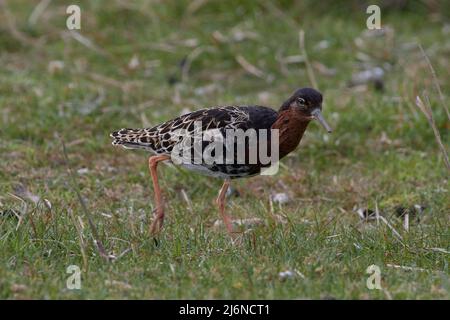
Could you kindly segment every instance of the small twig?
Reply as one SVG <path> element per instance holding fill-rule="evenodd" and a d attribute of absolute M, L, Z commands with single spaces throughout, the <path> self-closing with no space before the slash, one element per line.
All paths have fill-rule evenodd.
<path fill-rule="evenodd" d="M 382 222 L 386 224 L 388 227 L 394 234 L 395 235 L 399 238 L 399 240 L 403 241 L 403 238 L 402 237 L 395 229 L 384 217 L 380 215 L 379 218 Z"/>
<path fill-rule="evenodd" d="M 387 267 L 398 269 L 401 269 L 409 271 L 415 271 L 426 272 L 430 272 L 430 270 L 425 269 L 416 267 L 412 267 L 399 265 L 391 264 L 387 264 Z"/>
<path fill-rule="evenodd" d="M 92 80 L 100 82 L 103 84 L 118 88 L 124 91 L 126 91 L 124 88 L 124 84 L 120 81 L 110 77 L 105 76 L 101 74 L 95 73 L 88 73 L 88 75 Z"/>
<path fill-rule="evenodd" d="M 109 56 L 109 54 L 104 50 L 97 45 L 88 38 L 75 30 L 71 30 L 66 32 L 74 39 L 87 48 L 95 52 L 100 55 L 105 56 Z"/>
<path fill-rule="evenodd" d="M 278 20 L 288 24 L 292 29 L 296 30 L 299 26 L 297 22 L 290 16 L 285 12 L 277 6 L 275 1 L 272 1 L 268 0 L 270 1 L 265 1 L 261 3 L 267 10 L 267 11 L 275 16 Z"/>
<path fill-rule="evenodd" d="M 436 73 L 433 67 L 429 58 L 425 52 L 421 44 L 418 44 L 419 47 L 430 69 L 432 75 L 433 81 L 434 84 L 439 95 L 442 105 L 444 108 L 447 114 L 448 119 L 450 120 L 450 112 L 448 107 L 446 103 L 442 92 L 441 89 Z"/>
<path fill-rule="evenodd" d="M 313 69 L 312 69 L 307 53 L 305 46 L 304 38 L 305 34 L 303 30 L 300 30 L 299 35 L 299 41 L 300 49 L 305 60 L 305 63 L 309 80 L 313 88 L 318 89 L 317 81 L 316 80 Z"/>
<path fill-rule="evenodd" d="M 446 164 L 448 170 L 450 171 L 450 160 L 444 145 L 443 145 L 440 134 L 433 117 L 428 96 L 425 95 L 427 101 L 426 105 L 418 95 L 416 98 L 416 105 L 423 113 L 426 117 L 429 123 L 433 130 L 436 140 L 443 155 L 445 164 Z"/>
<path fill-rule="evenodd" d="M 28 206 L 27 201 L 20 196 L 15 194 L 9 193 L 8 194 L 12 197 L 21 201 L 23 205 L 22 214 L 19 215 L 14 212 L 15 216 L 18 218 L 18 222 L 16 226 L 16 231 L 18 230 L 24 219 L 28 214 L 30 222 L 33 232 L 35 236 L 36 239 L 37 237 L 37 232 L 32 215 L 33 211 L 34 213 L 34 208 L 29 214 L 28 211 Z"/>
<path fill-rule="evenodd" d="M 295 273 L 300 277 L 303 279 L 306 279 L 305 275 L 297 269 L 294 269 Z"/>
<path fill-rule="evenodd" d="M 83 138 L 79 138 L 81 139 L 77 139 L 70 142 L 65 145 L 68 147 L 70 147 L 75 146 L 81 144 L 85 142 L 85 139 Z"/>
<path fill-rule="evenodd" d="M 431 248 L 425 248 L 425 250 L 429 250 L 432 251 L 446 254 L 450 254 L 450 251 L 446 250 L 442 248 L 433 247 Z"/>
<path fill-rule="evenodd" d="M 34 208 L 30 213 L 28 213 L 30 223 L 32 227 L 32 228 L 35 238 L 38 238 L 38 235 L 35 223 L 34 224 L 33 214 L 35 210 Z"/>
<path fill-rule="evenodd" d="M 195 1 L 191 1 L 187 7 L 186 11 L 187 13 L 187 14 L 191 15 L 193 14 L 208 2 L 208 0 L 193 0 Z"/>
<path fill-rule="evenodd" d="M 24 212 L 21 214 L 19 214 L 14 211 L 16 210 L 13 210 L 13 214 L 15 215 L 18 220 L 15 231 L 16 230 L 17 231 L 20 226 L 21 225 L 23 220 L 23 216 L 26 215 L 27 210 L 28 206 L 26 201 L 20 197 L 16 195 L 11 193 L 6 193 L 10 196 L 22 202 L 22 208 L 21 212 Z"/>
<path fill-rule="evenodd" d="M 244 70 L 253 75 L 259 78 L 266 79 L 266 76 L 264 72 L 253 65 L 246 60 L 243 56 L 239 55 L 235 57 L 236 61 L 241 65 Z"/>
<path fill-rule="evenodd" d="M 121 253 L 117 256 L 115 260 L 117 260 L 124 256 L 125 255 L 133 249 L 130 248 L 125 249 L 122 253 Z"/>
<path fill-rule="evenodd" d="M 34 26 L 37 22 L 42 14 L 46 9 L 48 7 L 52 0 L 41 0 L 35 7 L 30 15 L 28 20 L 28 24 L 31 26 Z"/>
<path fill-rule="evenodd" d="M 84 200 L 81 195 L 76 184 L 76 180 L 73 171 L 70 166 L 68 157 L 65 145 L 63 140 L 61 139 L 62 146 L 64 159 L 66 161 L 70 179 L 72 184 L 72 187 L 77 196 L 80 203 L 85 216 L 87 219 L 90 227 L 94 242 L 99 252 L 100 256 L 104 258 L 106 261 L 110 261 L 109 255 L 107 254 L 101 241 L 95 225 L 92 220 L 90 213 L 86 205 Z"/>
<path fill-rule="evenodd" d="M 407 211 L 404 216 L 404 221 L 403 226 L 406 232 L 409 232 L 409 214 Z"/>
<path fill-rule="evenodd" d="M 386 296 L 387 300 L 393 300 L 393 298 L 391 294 L 386 288 L 382 288 L 383 291 Z"/>
<path fill-rule="evenodd" d="M 28 36 L 17 28 L 16 23 L 16 19 L 9 9 L 7 4 L 5 0 L 0 0 L 0 9 L 3 9 L 4 16 L 6 21 L 5 21 L 7 29 L 8 29 L 12 37 L 19 41 L 22 45 L 27 46 L 35 46 L 39 45 L 38 41 Z"/>

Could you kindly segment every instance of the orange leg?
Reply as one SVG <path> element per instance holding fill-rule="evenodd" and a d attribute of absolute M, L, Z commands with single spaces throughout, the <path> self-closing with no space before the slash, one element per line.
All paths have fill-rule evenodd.
<path fill-rule="evenodd" d="M 227 190 L 230 184 L 230 180 L 226 178 L 222 187 L 216 200 L 217 206 L 218 204 L 219 211 L 229 234 L 233 234 L 233 228 L 232 221 L 228 215 L 226 215 L 225 210 L 225 199 Z"/>
<path fill-rule="evenodd" d="M 161 192 L 158 181 L 157 172 L 157 166 L 159 162 L 170 159 L 170 156 L 166 155 L 158 155 L 156 156 L 151 156 L 148 161 L 149 167 L 150 172 L 153 184 L 154 191 L 155 211 L 154 215 L 154 219 L 150 227 L 150 232 L 154 235 L 158 233 L 161 229 L 163 224 L 164 218 L 164 204 L 162 199 Z"/>

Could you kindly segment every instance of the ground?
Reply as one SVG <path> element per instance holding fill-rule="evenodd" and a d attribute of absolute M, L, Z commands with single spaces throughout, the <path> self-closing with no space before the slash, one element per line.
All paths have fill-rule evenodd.
<path fill-rule="evenodd" d="M 447 5 L 434 1 L 380 3 L 382 31 L 368 31 L 366 8 L 360 1 L 328 2 L 318 6 L 316 1 L 254 1 L 73 1 L 43 2 L 18 0 L 0 3 L 0 298 L 18 299 L 35 298 L 118 298 L 159 299 L 174 298 L 277 299 L 320 298 L 357 299 L 450 299 L 449 258 L 449 173 L 431 126 L 416 104 L 416 95 L 430 105 L 443 144 L 448 150 L 450 125 L 444 107 L 450 103 L 445 94 L 450 90 L 450 29 Z M 335 130 L 329 135 L 315 123 L 311 124 L 298 149 L 282 161 L 279 174 L 236 181 L 227 209 L 234 218 L 259 218 L 265 223 L 248 228 L 239 241 L 232 241 L 223 228 L 213 227 L 218 215 L 214 202 L 222 181 L 165 165 L 158 171 L 167 204 L 165 230 L 155 240 L 147 233 L 154 202 L 145 153 L 112 147 L 109 133 L 115 129 L 153 126 L 189 110 L 223 104 L 259 104 L 277 107 L 298 87 L 316 85 L 324 93 L 324 115 Z M 384 69 L 384 77 L 376 84 L 351 85 L 352 75 L 376 67 Z M 73 34 L 66 29 L 66 6 L 77 3 L 81 8 L 81 30 Z M 81 269 L 81 290 L 71 290 L 66 286 L 70 264 Z M 381 289 L 369 290 L 367 268 L 372 265 L 380 267 Z M 416 216 L 412 210 L 407 229 L 398 213 L 400 206 L 410 208 L 416 204 L 426 208 Z M 97 237 L 112 258 L 108 262 L 100 255 L 94 241 Z M 378 218 L 361 219 L 357 209 L 378 211 Z M 281 204 L 270 201 L 277 192 L 287 194 L 289 202 Z M 435 77 L 418 44 L 423 47 L 435 71 Z M 299 43 L 301 30 L 304 34 L 304 47 Z M 443 96 L 441 100 L 435 83 L 439 83 Z"/>

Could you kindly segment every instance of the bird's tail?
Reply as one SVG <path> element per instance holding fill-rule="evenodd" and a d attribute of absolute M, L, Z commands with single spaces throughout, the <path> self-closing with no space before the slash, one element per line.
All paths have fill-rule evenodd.
<path fill-rule="evenodd" d="M 112 145 L 120 145 L 128 149 L 142 149 L 150 151 L 155 151 L 155 132 L 151 129 L 134 129 L 124 128 L 109 134 L 113 139 Z"/>

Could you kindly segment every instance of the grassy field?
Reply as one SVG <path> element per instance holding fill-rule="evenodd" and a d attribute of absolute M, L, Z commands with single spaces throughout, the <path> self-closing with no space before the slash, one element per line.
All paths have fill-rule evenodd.
<path fill-rule="evenodd" d="M 368 32 L 363 1 L 332 1 L 320 5 L 315 1 L 247 1 L 59 1 L 47 2 L 17 0 L 0 2 L 0 226 L 0 298 L 13 299 L 139 298 L 276 299 L 320 298 L 355 299 L 450 299 L 449 261 L 450 235 L 449 174 L 429 122 L 415 104 L 416 95 L 429 102 L 444 145 L 448 148 L 450 123 L 434 82 L 438 80 L 445 97 L 450 88 L 450 41 L 449 6 L 442 1 L 412 1 L 402 9 L 401 4 L 382 6 L 382 32 Z M 277 176 L 258 177 L 234 182 L 235 193 L 229 198 L 227 211 L 235 218 L 261 218 L 265 224 L 251 227 L 234 243 L 222 228 L 213 227 L 218 215 L 214 201 L 222 181 L 162 164 L 159 174 L 166 201 L 167 222 L 157 241 L 147 234 L 154 202 L 145 153 L 112 147 L 109 133 L 122 127 L 150 127 L 192 109 L 223 104 L 259 104 L 277 107 L 298 87 L 311 86 L 314 79 L 324 95 L 324 115 L 335 130 L 330 136 L 316 124 L 311 124 L 299 148 L 285 159 Z M 381 66 L 386 74 L 377 86 L 370 83 L 351 86 L 352 74 Z M 81 30 L 73 34 L 66 29 L 66 7 L 70 4 L 81 5 Z M 82 270 L 80 291 L 66 289 L 67 267 L 76 264 Z M 373 263 L 381 268 L 381 290 L 368 290 L 366 269 Z M 108 262 L 98 254 L 88 216 L 93 222 L 106 252 L 116 258 Z M 397 207 L 425 206 L 416 218 L 411 211 L 408 231 Z M 357 209 L 378 209 L 381 219 L 360 219 Z M 291 200 L 284 204 L 272 203 L 271 196 L 284 192 Z M 422 45 L 436 72 L 436 79 L 417 44 Z M 279 272 L 292 271 L 291 277 L 281 278 Z M 304 31 L 304 47 L 299 44 L 300 30 Z M 77 191 L 87 205 L 84 212 Z M 276 221 L 275 215 L 283 217 L 284 224 Z M 61 143 L 65 142 L 67 159 Z"/>

